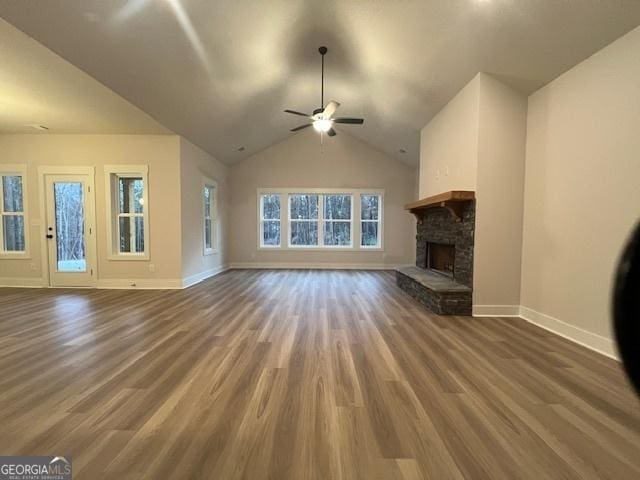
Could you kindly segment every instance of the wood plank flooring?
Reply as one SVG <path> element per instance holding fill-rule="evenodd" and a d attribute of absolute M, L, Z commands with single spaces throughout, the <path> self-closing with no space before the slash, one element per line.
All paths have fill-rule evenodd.
<path fill-rule="evenodd" d="M 237 271 L 227 272 L 183 291 L 69 290 L 0 289 L 0 454 L 72 455 L 75 478 L 300 479 L 544 479 L 640 479 L 640 406 L 617 363 L 518 319 L 443 317 L 431 314 L 396 287 L 391 272 L 303 271 Z"/>

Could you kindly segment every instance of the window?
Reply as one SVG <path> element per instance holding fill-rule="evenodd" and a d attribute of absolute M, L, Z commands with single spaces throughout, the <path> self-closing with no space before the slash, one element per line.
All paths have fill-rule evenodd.
<path fill-rule="evenodd" d="M 258 249 L 300 249 L 337 250 L 382 249 L 382 202 L 384 191 L 376 189 L 320 189 L 267 188 L 258 190 Z"/>
<path fill-rule="evenodd" d="M 16 255 L 23 256 L 27 254 L 27 234 L 25 214 L 26 197 L 25 190 L 26 167 L 21 165 L 2 165 L 0 169 L 0 255 L 5 256 L 11 256 Z"/>
<path fill-rule="evenodd" d="M 281 196 L 278 194 L 262 194 L 260 197 L 260 247 L 267 248 L 279 247 L 281 243 L 281 222 L 280 218 L 281 214 Z"/>
<path fill-rule="evenodd" d="M 111 252 L 110 259 L 148 259 L 148 204 L 147 181 L 147 166 L 128 166 L 105 166 L 105 170 L 107 185 L 108 203 L 110 210 L 109 234 L 111 245 Z"/>
<path fill-rule="evenodd" d="M 381 227 L 381 195 L 377 194 L 360 194 L 361 207 L 360 209 L 361 217 L 361 248 L 381 248 Z"/>
<path fill-rule="evenodd" d="M 207 255 L 217 252 L 218 248 L 217 237 L 217 186 L 216 182 L 208 179 L 204 179 L 203 184 L 203 224 L 204 246 L 204 254 Z"/>
<path fill-rule="evenodd" d="M 318 246 L 318 229 L 319 223 L 318 219 L 319 207 L 319 195 L 311 194 L 293 194 L 289 196 L 289 229 L 290 233 L 289 240 L 289 245 L 299 247 L 309 247 Z"/>
<path fill-rule="evenodd" d="M 351 246 L 352 206 L 352 195 L 344 194 L 331 194 L 323 196 L 323 219 L 324 241 L 324 246 Z"/>

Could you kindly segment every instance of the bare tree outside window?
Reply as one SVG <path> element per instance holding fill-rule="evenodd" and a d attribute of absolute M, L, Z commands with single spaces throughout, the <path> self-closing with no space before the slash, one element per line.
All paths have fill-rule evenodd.
<path fill-rule="evenodd" d="M 324 205 L 323 220 L 324 218 L 324 245 L 329 246 L 347 246 L 351 245 L 351 222 L 352 196 L 344 194 L 336 194 L 334 195 L 324 195 L 323 201 Z"/>
<path fill-rule="evenodd" d="M 380 247 L 380 220 L 381 196 L 372 194 L 361 194 L 361 247 Z"/>
<path fill-rule="evenodd" d="M 216 187 L 212 184 L 205 183 L 203 186 L 203 220 L 204 248 L 205 254 L 213 253 L 217 248 L 218 243 L 217 234 L 217 204 Z"/>
<path fill-rule="evenodd" d="M 55 215 L 57 259 L 58 271 L 86 271 L 84 227 L 84 215 L 83 184 L 79 182 L 54 182 Z"/>
<path fill-rule="evenodd" d="M 0 211 L 2 222 L 2 249 L 6 252 L 24 252 L 26 248 L 25 241 L 24 207 L 23 202 L 23 195 L 22 176 L 18 175 L 3 175 L 1 184 L 2 196 L 0 207 Z"/>
<path fill-rule="evenodd" d="M 289 196 L 290 204 L 290 244 L 293 246 L 318 246 L 318 195 L 295 194 Z"/>
<path fill-rule="evenodd" d="M 281 202 L 279 194 L 263 194 L 261 197 L 261 230 L 262 234 L 261 239 L 261 246 L 273 247 L 280 245 L 281 231 L 280 217 L 281 213 Z"/>
<path fill-rule="evenodd" d="M 117 177 L 118 199 L 118 229 L 119 251 L 122 253 L 143 253 L 145 249 L 144 240 L 144 183 L 141 177 Z"/>

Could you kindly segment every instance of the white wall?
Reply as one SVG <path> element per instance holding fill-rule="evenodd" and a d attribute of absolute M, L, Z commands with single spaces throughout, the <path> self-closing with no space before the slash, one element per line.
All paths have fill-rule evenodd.
<path fill-rule="evenodd" d="M 181 137 L 180 143 L 181 224 L 182 234 L 182 277 L 188 283 L 201 279 L 219 271 L 227 265 L 227 246 L 226 231 L 228 215 L 228 201 L 227 174 L 228 168 L 198 147 Z M 204 255 L 203 240 L 203 199 L 202 194 L 203 180 L 206 177 L 217 182 L 218 186 L 217 196 L 218 206 L 218 250 L 210 255 Z"/>
<path fill-rule="evenodd" d="M 276 265 L 314 265 L 331 264 L 337 267 L 358 265 L 376 267 L 413 263 L 415 255 L 415 219 L 402 207 L 416 198 L 416 171 L 346 134 L 346 127 L 334 138 L 325 138 L 321 148 L 319 135 L 311 129 L 303 131 L 278 144 L 266 149 L 231 167 L 229 177 L 230 199 L 230 256 L 232 264 Z M 257 227 L 257 188 L 320 188 L 379 188 L 385 190 L 384 214 L 384 251 L 323 251 L 259 250 Z"/>
<path fill-rule="evenodd" d="M 479 73 L 421 130 L 419 181 L 419 198 L 427 197 L 453 190 L 476 190 L 477 174 L 480 80 Z"/>
<path fill-rule="evenodd" d="M 522 305 L 541 322 L 546 322 L 550 327 L 610 353 L 612 336 L 610 310 L 612 280 L 617 259 L 626 238 L 640 214 L 640 28 L 636 28 L 529 97 L 526 162 L 522 273 Z"/>
<path fill-rule="evenodd" d="M 524 174 L 526 139 L 527 98 L 487 74 L 480 74 L 479 101 L 477 186 L 476 191 L 476 215 L 474 257 L 474 285 L 473 300 L 475 313 L 499 314 L 517 314 L 520 301 L 520 291 Z"/>

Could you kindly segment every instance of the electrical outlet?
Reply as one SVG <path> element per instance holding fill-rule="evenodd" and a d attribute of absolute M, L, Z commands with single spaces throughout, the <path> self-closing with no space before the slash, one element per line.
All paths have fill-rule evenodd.
<path fill-rule="evenodd" d="M 440 171 L 438 168 L 436 171 L 436 180 L 439 180 L 440 175 Z"/>
<path fill-rule="evenodd" d="M 155 265 L 151 263 L 148 266 L 150 272 L 155 272 Z"/>
<path fill-rule="evenodd" d="M 32 271 L 36 271 L 38 268 L 36 264 L 37 263 L 32 262 L 31 264 L 30 262 L 30 268 Z"/>
<path fill-rule="evenodd" d="M 445 168 L 445 176 L 449 176 L 449 168 L 447 165 Z"/>

